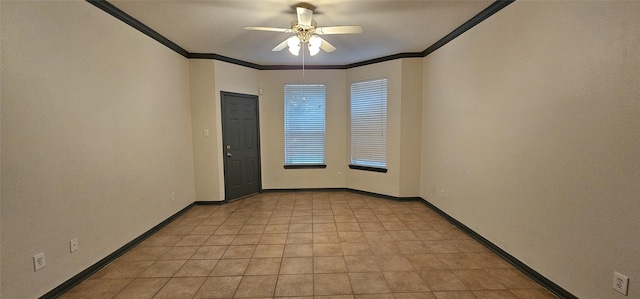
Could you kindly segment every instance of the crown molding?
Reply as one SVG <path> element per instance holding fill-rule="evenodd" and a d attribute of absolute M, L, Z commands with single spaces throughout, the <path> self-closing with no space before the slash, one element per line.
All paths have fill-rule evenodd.
<path fill-rule="evenodd" d="M 263 66 L 253 63 L 224 56 L 216 54 L 210 53 L 188 53 L 187 58 L 192 59 L 210 59 L 217 60 L 234 64 L 251 68 L 260 70 Z"/>
<path fill-rule="evenodd" d="M 261 65 L 212 53 L 191 53 L 144 24 L 130 15 L 119 9 L 105 0 L 86 0 L 86 1 L 120 20 L 146 35 L 166 46 L 177 53 L 188 59 L 211 59 L 230 63 L 259 70 L 293 70 L 302 69 L 301 65 Z M 483 21 L 515 1 L 516 0 L 498 0 L 493 3 L 447 35 L 421 52 L 416 52 L 400 53 L 354 63 L 343 65 L 307 65 L 304 69 L 319 70 L 348 69 L 363 66 L 404 58 L 423 58 L 440 48 Z"/>
<path fill-rule="evenodd" d="M 502 9 L 515 1 L 516 0 L 506 0 L 502 1 L 500 0 L 493 3 L 489 6 L 476 15 L 444 37 L 420 53 L 423 58 L 445 45 L 459 36 L 488 18 Z"/>
<path fill-rule="evenodd" d="M 188 59 L 190 53 L 181 47 L 152 29 L 141 22 L 113 5 L 105 0 L 86 0 L 86 1 L 120 20 L 146 35 L 157 41 L 179 54 Z"/>

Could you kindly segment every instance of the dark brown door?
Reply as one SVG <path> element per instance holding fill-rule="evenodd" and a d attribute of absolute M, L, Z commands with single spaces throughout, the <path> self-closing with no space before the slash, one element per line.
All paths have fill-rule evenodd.
<path fill-rule="evenodd" d="M 259 133 L 258 108 L 258 96 L 225 92 L 221 92 L 223 144 L 224 164 L 225 196 L 226 201 L 240 198 L 261 192 Z"/>

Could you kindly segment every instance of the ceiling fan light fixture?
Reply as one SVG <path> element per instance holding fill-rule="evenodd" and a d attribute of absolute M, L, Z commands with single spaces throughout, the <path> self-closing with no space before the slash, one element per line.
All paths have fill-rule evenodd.
<path fill-rule="evenodd" d="M 320 49 L 320 47 L 316 47 L 309 43 L 308 47 L 310 54 L 310 56 L 314 56 L 319 53 Z"/>
<path fill-rule="evenodd" d="M 300 43 L 300 39 L 296 36 L 292 36 L 288 38 L 287 43 L 287 44 L 289 48 L 293 48 L 298 47 L 299 49 Z"/>
<path fill-rule="evenodd" d="M 300 47 L 300 39 L 296 36 L 292 36 L 287 39 L 287 44 L 289 48 L 289 52 L 294 55 L 297 56 L 299 55 Z"/>
<path fill-rule="evenodd" d="M 313 6 L 306 3 L 300 3 L 296 5 L 297 20 L 292 20 L 290 28 L 262 27 L 245 27 L 246 30 L 269 31 L 275 32 L 290 33 L 294 34 L 273 48 L 273 52 L 281 51 L 288 47 L 291 54 L 298 56 L 301 49 L 305 43 L 312 57 L 316 55 L 320 49 L 328 53 L 335 52 L 336 48 L 318 35 L 344 34 L 361 33 L 363 30 L 361 26 L 354 25 L 352 26 L 341 26 L 317 27 L 317 23 L 313 19 Z"/>
<path fill-rule="evenodd" d="M 318 48 L 320 47 L 322 43 L 322 39 L 318 36 L 316 35 L 314 35 L 310 37 L 308 43 L 309 41 L 309 45 L 310 49 L 312 47 Z"/>
<path fill-rule="evenodd" d="M 289 50 L 289 52 L 294 55 L 297 56 L 299 55 L 300 48 L 301 47 L 296 45 L 296 46 L 291 47 L 290 45 Z"/>

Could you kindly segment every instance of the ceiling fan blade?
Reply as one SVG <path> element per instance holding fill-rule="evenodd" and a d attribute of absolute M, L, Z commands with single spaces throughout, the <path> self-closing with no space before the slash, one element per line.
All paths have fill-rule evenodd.
<path fill-rule="evenodd" d="M 281 43 L 277 45 L 277 46 L 272 49 L 272 51 L 280 51 L 286 48 L 288 44 L 287 45 L 288 39 L 286 39 Z"/>
<path fill-rule="evenodd" d="M 360 26 L 355 25 L 357 26 L 338 26 L 324 27 L 320 27 L 316 28 L 315 32 L 318 34 L 322 35 L 337 34 L 348 34 L 359 33 L 363 32 L 363 28 Z"/>
<path fill-rule="evenodd" d="M 244 27 L 245 30 L 267 31 L 276 32 L 289 33 L 294 32 L 289 28 L 284 28 L 266 27 Z"/>
<path fill-rule="evenodd" d="M 312 19 L 313 11 L 303 7 L 297 7 L 296 11 L 297 11 L 298 24 L 301 25 L 307 26 L 311 26 L 312 22 Z"/>
<path fill-rule="evenodd" d="M 325 40 L 321 38 L 322 42 L 320 46 L 321 49 L 328 53 L 332 52 L 336 50 L 336 48 Z"/>

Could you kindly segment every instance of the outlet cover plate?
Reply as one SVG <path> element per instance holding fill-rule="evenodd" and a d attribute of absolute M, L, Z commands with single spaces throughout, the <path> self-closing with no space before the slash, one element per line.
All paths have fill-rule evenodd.
<path fill-rule="evenodd" d="M 34 270 L 35 271 L 37 271 L 45 267 L 46 266 L 46 262 L 44 252 L 42 252 L 33 256 Z"/>
<path fill-rule="evenodd" d="M 621 273 L 615 272 L 614 271 L 613 287 L 615 290 L 626 296 L 627 296 L 628 292 L 628 286 L 629 278 Z"/>

